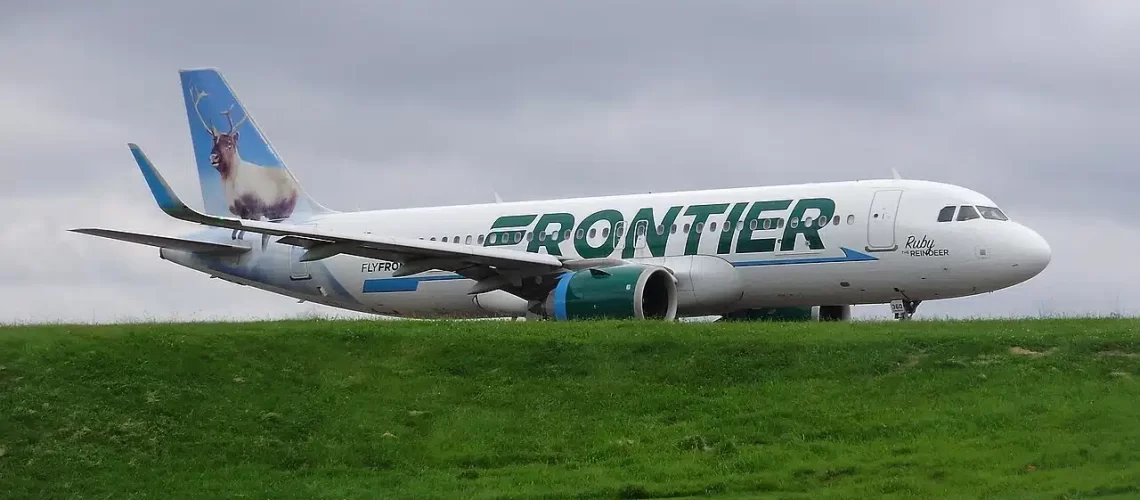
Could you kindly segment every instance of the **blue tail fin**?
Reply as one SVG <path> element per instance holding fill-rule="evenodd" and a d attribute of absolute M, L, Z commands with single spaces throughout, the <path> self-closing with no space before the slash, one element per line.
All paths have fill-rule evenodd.
<path fill-rule="evenodd" d="M 214 68 L 180 70 L 180 77 L 206 213 L 218 216 L 235 216 L 246 219 L 263 220 L 277 220 L 306 217 L 330 211 L 307 196 L 219 72 Z"/>

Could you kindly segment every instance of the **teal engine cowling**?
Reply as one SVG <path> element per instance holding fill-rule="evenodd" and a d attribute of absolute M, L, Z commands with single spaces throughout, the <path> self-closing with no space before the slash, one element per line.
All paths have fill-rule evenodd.
<path fill-rule="evenodd" d="M 717 321 L 845 321 L 851 319 L 851 305 L 842 305 L 840 306 L 814 306 L 771 308 L 760 308 L 743 310 L 724 315 Z"/>
<path fill-rule="evenodd" d="M 635 264 L 627 264 L 568 272 L 560 276 L 554 289 L 541 304 L 542 315 L 547 318 L 559 321 L 589 319 L 647 319 L 673 321 L 676 317 L 677 307 L 677 294 L 676 277 L 663 267 Z"/>

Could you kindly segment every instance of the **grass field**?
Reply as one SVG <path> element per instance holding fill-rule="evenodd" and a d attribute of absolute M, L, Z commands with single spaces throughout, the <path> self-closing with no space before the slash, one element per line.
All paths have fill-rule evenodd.
<path fill-rule="evenodd" d="M 15 498 L 638 498 L 698 496 L 800 498 L 1026 497 L 1071 498 L 1140 497 L 1140 321 L 1128 319 L 813 324 L 789 323 L 715 324 L 305 321 L 231 324 L 164 324 L 120 326 L 19 326 L 0 328 L 0 496 Z"/>

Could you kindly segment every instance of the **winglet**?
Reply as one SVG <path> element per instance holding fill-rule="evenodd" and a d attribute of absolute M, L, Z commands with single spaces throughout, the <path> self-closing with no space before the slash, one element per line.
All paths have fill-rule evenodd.
<path fill-rule="evenodd" d="M 180 216 L 185 215 L 188 208 L 179 198 L 146 156 L 138 145 L 133 143 L 127 143 L 156 202 L 163 211 L 172 216 L 181 218 Z"/>
<path fill-rule="evenodd" d="M 902 178 L 897 169 L 893 168 L 891 169 L 893 177 L 896 180 L 901 180 Z"/>
<path fill-rule="evenodd" d="M 156 202 L 165 213 L 177 219 L 214 226 L 232 228 L 241 228 L 240 221 L 206 215 L 194 210 L 188 206 L 177 196 L 138 145 L 133 143 L 127 143 Z"/>

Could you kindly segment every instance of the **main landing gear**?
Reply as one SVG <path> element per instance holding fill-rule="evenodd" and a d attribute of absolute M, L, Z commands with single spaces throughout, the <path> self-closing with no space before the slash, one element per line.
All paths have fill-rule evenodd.
<path fill-rule="evenodd" d="M 890 304 L 896 320 L 909 320 L 913 315 L 921 301 L 922 300 L 905 300 L 897 299 L 890 302 Z"/>

